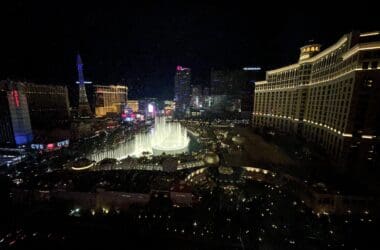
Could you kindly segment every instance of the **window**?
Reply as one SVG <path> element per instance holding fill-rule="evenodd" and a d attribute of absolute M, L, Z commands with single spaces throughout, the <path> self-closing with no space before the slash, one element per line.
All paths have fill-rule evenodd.
<path fill-rule="evenodd" d="M 377 61 L 373 61 L 372 63 L 371 61 L 371 69 L 377 69 L 378 63 Z"/>
<path fill-rule="evenodd" d="M 362 69 L 368 69 L 369 62 L 363 62 L 362 67 Z"/>

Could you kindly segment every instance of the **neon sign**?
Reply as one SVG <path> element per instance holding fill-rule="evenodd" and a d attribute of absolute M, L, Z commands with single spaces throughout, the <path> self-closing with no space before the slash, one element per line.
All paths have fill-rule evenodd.
<path fill-rule="evenodd" d="M 17 108 L 18 107 L 19 107 L 20 104 L 19 99 L 19 95 L 17 90 L 13 90 L 12 93 L 12 97 L 13 95 L 14 102 Z"/>
<path fill-rule="evenodd" d="M 148 104 L 148 111 L 149 113 L 153 113 L 154 112 L 154 108 L 152 104 Z"/>
<path fill-rule="evenodd" d="M 186 68 L 178 65 L 176 68 L 177 71 L 180 71 L 189 70 L 189 68 Z"/>
<path fill-rule="evenodd" d="M 31 144 L 31 148 L 33 149 L 40 150 L 44 149 L 44 145 L 42 144 Z"/>
<path fill-rule="evenodd" d="M 259 67 L 244 67 L 243 70 L 248 71 L 259 71 L 262 69 Z"/>

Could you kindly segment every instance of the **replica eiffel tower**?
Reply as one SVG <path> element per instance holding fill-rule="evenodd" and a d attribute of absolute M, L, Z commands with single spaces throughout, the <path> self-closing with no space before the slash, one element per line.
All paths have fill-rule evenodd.
<path fill-rule="evenodd" d="M 78 112 L 78 116 L 81 118 L 92 117 L 92 114 L 88 100 L 86 92 L 85 83 L 89 83 L 84 81 L 83 69 L 83 65 L 82 60 L 79 54 L 77 56 L 77 65 L 78 75 L 78 79 L 77 83 L 79 84 L 79 97 Z"/>

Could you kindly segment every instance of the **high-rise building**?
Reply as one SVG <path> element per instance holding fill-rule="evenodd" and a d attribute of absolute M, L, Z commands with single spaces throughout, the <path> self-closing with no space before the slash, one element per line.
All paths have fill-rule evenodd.
<path fill-rule="evenodd" d="M 359 172 L 374 171 L 379 165 L 380 115 L 378 111 L 380 104 L 380 32 L 372 32 L 366 33 L 352 32 L 344 36 L 331 46 L 320 52 L 320 44 L 312 44 L 302 47 L 298 63 L 277 69 L 266 71 L 266 81 L 256 82 L 253 116 L 253 126 L 259 128 L 266 127 L 285 132 L 299 135 L 309 141 L 319 145 L 326 151 L 337 165 L 343 170 L 359 170 Z"/>
<path fill-rule="evenodd" d="M 1 103 L 1 119 L 1 144 L 13 146 L 17 145 L 28 144 L 32 142 L 58 141 L 69 137 L 70 119 L 67 87 L 63 86 L 45 85 L 39 85 L 32 83 L 7 81 L 0 82 L 1 93 L 2 91 Z"/>
<path fill-rule="evenodd" d="M 203 90 L 203 92 L 202 92 L 204 96 L 206 96 L 210 95 L 210 88 L 208 87 L 204 87 Z"/>
<path fill-rule="evenodd" d="M 26 96 L 28 104 L 30 117 L 33 130 L 52 130 L 58 128 L 62 129 L 66 129 L 70 127 L 70 118 L 69 103 L 68 90 L 66 86 L 54 85 L 42 85 L 30 83 L 22 83 L 23 91 Z"/>
<path fill-rule="evenodd" d="M 174 99 L 176 103 L 176 112 L 181 113 L 187 112 L 186 111 L 189 106 L 191 97 L 191 69 L 189 68 L 185 68 L 181 66 L 177 66 L 176 70 L 175 79 L 175 95 Z"/>
<path fill-rule="evenodd" d="M 131 108 L 132 112 L 138 112 L 139 110 L 139 101 L 137 100 L 128 100 L 127 103 L 128 108 Z"/>
<path fill-rule="evenodd" d="M 103 117 L 107 115 L 115 114 L 118 115 L 122 113 L 127 104 L 128 88 L 127 86 L 117 85 L 111 85 L 107 86 L 103 85 L 95 85 L 95 115 L 98 117 Z"/>
<path fill-rule="evenodd" d="M 191 88 L 191 94 L 190 107 L 195 108 L 201 108 L 202 106 L 203 99 L 202 90 L 202 86 L 200 85 L 192 85 Z"/>
<path fill-rule="evenodd" d="M 221 95 L 229 93 L 231 93 L 232 85 L 230 82 L 228 75 L 228 71 L 224 70 L 212 69 L 211 72 L 210 79 L 211 91 L 210 95 Z"/>
<path fill-rule="evenodd" d="M 0 144 L 3 146 L 11 146 L 9 147 L 19 146 L 31 143 L 33 139 L 33 135 L 31 125 L 28 107 L 28 103 L 21 84 L 9 81 L 2 81 L 0 85 Z"/>
<path fill-rule="evenodd" d="M 155 117 L 158 111 L 158 107 L 157 106 L 158 102 L 156 98 L 144 98 L 138 100 L 139 109 L 139 113 L 144 115 L 144 116 L 146 119 L 153 118 Z"/>
<path fill-rule="evenodd" d="M 211 95 L 222 95 L 227 96 L 231 99 L 240 99 L 242 111 L 247 111 L 251 112 L 252 108 L 252 97 L 253 93 L 252 89 L 252 85 L 257 76 L 257 73 L 261 70 L 256 67 L 245 67 L 241 69 L 212 69 L 210 77 L 211 89 Z"/>
<path fill-rule="evenodd" d="M 77 65 L 78 77 L 79 93 L 78 115 L 80 117 L 91 117 L 92 113 L 90 107 L 87 96 L 85 84 L 90 82 L 86 82 L 84 79 L 83 69 L 83 65 L 82 60 L 79 54 L 77 56 Z"/>
<path fill-rule="evenodd" d="M 200 85 L 191 85 L 191 96 L 201 96 L 202 94 L 202 86 Z"/>

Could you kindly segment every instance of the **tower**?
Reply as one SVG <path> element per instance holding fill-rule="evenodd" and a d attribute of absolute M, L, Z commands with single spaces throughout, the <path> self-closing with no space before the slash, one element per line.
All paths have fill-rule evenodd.
<path fill-rule="evenodd" d="M 191 95 L 191 89 L 190 85 L 191 79 L 191 69 L 189 68 L 185 68 L 181 66 L 177 66 L 176 70 L 175 81 L 175 97 L 174 99 L 176 103 L 176 112 L 179 113 L 184 113 L 188 107 L 190 103 Z"/>
<path fill-rule="evenodd" d="M 92 113 L 89 105 L 87 96 L 86 92 L 85 83 L 90 83 L 84 81 L 83 68 L 83 64 L 80 56 L 78 53 L 77 58 L 77 64 L 78 76 L 79 92 L 78 117 L 88 117 L 92 116 Z"/>

